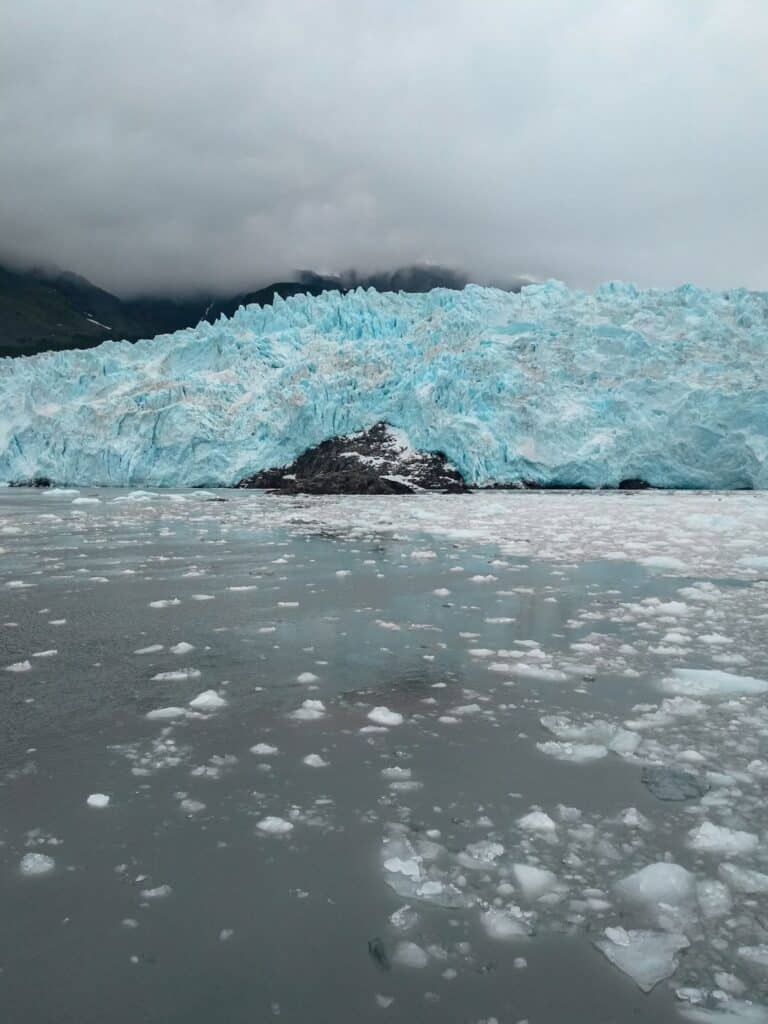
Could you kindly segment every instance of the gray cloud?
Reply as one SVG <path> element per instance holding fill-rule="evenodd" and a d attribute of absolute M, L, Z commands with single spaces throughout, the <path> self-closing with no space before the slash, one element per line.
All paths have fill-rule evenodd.
<path fill-rule="evenodd" d="M 617 276 L 647 284 L 697 283 L 768 288 L 768 144 L 767 5 L 761 0 L 508 0 L 279 0 L 181 0 L 108 3 L 103 0 L 6 0 L 3 17 L 0 188 L 2 211 L 0 250 L 8 258 L 55 261 L 119 292 L 214 285 L 223 289 L 269 281 L 298 267 L 372 270 L 421 259 L 453 264 L 493 280 L 528 272 L 586 286 Z"/>

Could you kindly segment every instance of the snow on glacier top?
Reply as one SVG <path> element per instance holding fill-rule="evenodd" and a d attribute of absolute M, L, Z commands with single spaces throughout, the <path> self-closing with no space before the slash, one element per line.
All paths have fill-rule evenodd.
<path fill-rule="evenodd" d="M 259 470 L 291 462 L 304 449 L 334 435 L 352 433 L 384 420 L 402 431 L 413 448 L 443 451 L 471 484 L 512 483 L 525 479 L 543 484 L 611 486 L 633 476 L 666 487 L 735 488 L 768 486 L 768 292 L 712 292 L 687 285 L 667 291 L 611 282 L 588 294 L 555 281 L 526 287 L 518 294 L 477 286 L 419 294 L 362 291 L 276 299 L 273 306 L 244 306 L 232 317 L 141 342 L 105 342 L 98 348 L 0 360 L 0 480 L 23 480 L 42 474 L 62 483 L 166 486 L 231 484 Z"/>

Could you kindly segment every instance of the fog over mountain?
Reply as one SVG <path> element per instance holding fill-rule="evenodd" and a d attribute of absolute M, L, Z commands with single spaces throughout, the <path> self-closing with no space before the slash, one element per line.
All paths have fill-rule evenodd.
<path fill-rule="evenodd" d="M 292 278 L 295 266 L 332 274 L 354 266 L 361 274 L 428 261 L 462 269 L 474 279 L 507 281 L 524 273 L 586 287 L 608 278 L 632 279 L 643 285 L 768 286 L 766 177 L 768 169 L 768 81 L 764 61 L 768 8 L 761 0 L 646 0 L 641 4 L 585 0 L 518 0 L 514 3 L 430 2 L 193 0 L 183 5 L 136 0 L 119 6 L 90 0 L 7 0 L 3 12 L 0 192 L 0 257 L 7 265 L 56 263 L 119 295 L 209 292 L 226 294 Z"/>

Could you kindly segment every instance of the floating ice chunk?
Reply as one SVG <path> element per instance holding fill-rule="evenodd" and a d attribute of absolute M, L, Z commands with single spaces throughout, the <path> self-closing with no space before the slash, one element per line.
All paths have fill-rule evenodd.
<path fill-rule="evenodd" d="M 397 944 L 394 951 L 392 959 L 395 964 L 406 967 L 419 969 L 424 968 L 428 965 L 429 960 L 429 956 L 423 948 L 412 942 L 404 941 Z"/>
<path fill-rule="evenodd" d="M 706 762 L 706 758 L 698 751 L 691 749 L 687 749 L 677 753 L 677 760 L 692 764 L 702 764 Z"/>
<path fill-rule="evenodd" d="M 316 720 L 324 716 L 326 709 L 322 701 L 309 699 L 304 701 L 299 708 L 289 713 L 289 717 L 295 720 L 304 721 L 309 721 Z"/>
<path fill-rule="evenodd" d="M 257 828 L 262 832 L 266 834 L 277 835 L 283 835 L 291 832 L 294 828 L 294 824 L 283 818 L 275 816 L 268 816 L 257 823 Z"/>
<path fill-rule="evenodd" d="M 88 807 L 95 809 L 104 809 L 108 807 L 110 803 L 110 798 L 108 795 L 100 793 L 95 793 L 88 796 L 86 802 Z"/>
<path fill-rule="evenodd" d="M 311 672 L 306 671 L 301 673 L 297 677 L 297 682 L 304 684 L 311 684 L 315 683 L 319 681 L 319 677 Z"/>
<path fill-rule="evenodd" d="M 315 768 L 327 767 L 329 763 L 317 754 L 313 753 L 305 756 L 302 760 L 305 765 Z"/>
<path fill-rule="evenodd" d="M 415 857 L 405 859 L 398 857 L 393 857 L 385 860 L 383 865 L 386 870 L 393 874 L 401 874 L 408 878 L 418 881 L 421 879 L 421 857 Z"/>
<path fill-rule="evenodd" d="M 707 781 L 688 771 L 665 766 L 649 765 L 642 770 L 641 781 L 657 799 L 664 801 L 682 801 L 699 798 L 709 790 L 710 786 Z"/>
<path fill-rule="evenodd" d="M 32 667 L 31 663 L 28 659 L 23 661 L 15 662 L 5 667 L 5 671 L 15 673 L 20 673 L 29 671 Z"/>
<path fill-rule="evenodd" d="M 703 916 L 710 920 L 725 916 L 731 911 L 732 902 L 730 894 L 727 888 L 722 882 L 711 879 L 705 879 L 697 882 L 697 896 L 699 907 Z"/>
<path fill-rule="evenodd" d="M 556 824 L 550 816 L 544 812 L 534 810 L 523 816 L 517 820 L 518 827 L 526 831 L 536 832 L 551 835 L 556 832 Z"/>
<path fill-rule="evenodd" d="M 146 718 L 150 720 L 163 720 L 177 718 L 186 715 L 186 708 L 173 706 L 151 710 L 146 714 Z"/>
<path fill-rule="evenodd" d="M 200 678 L 201 674 L 200 670 L 193 668 L 182 669 L 157 673 L 152 677 L 154 681 L 165 681 L 165 682 L 190 680 Z"/>
<path fill-rule="evenodd" d="M 227 705 L 227 701 L 218 694 L 215 690 L 209 689 L 199 694 L 189 702 L 189 706 L 198 711 L 209 712 L 219 710 Z"/>
<path fill-rule="evenodd" d="M 567 681 L 567 676 L 564 672 L 554 669 L 531 665 L 523 662 L 520 662 L 506 666 L 506 671 L 515 676 L 536 681 L 557 682 L 562 682 Z"/>
<path fill-rule="evenodd" d="M 620 756 L 625 757 L 629 756 L 635 752 L 643 739 L 636 733 L 626 729 L 619 729 L 610 741 L 608 747 L 610 751 Z"/>
<path fill-rule="evenodd" d="M 401 725 L 404 720 L 403 715 L 397 712 L 394 712 L 383 706 L 376 706 L 368 713 L 367 718 L 374 723 L 385 726 L 394 726 Z"/>
<path fill-rule="evenodd" d="M 500 843 L 489 840 L 483 840 L 470 844 L 465 848 L 464 854 L 470 859 L 483 865 L 493 864 L 500 857 L 505 853 L 504 846 Z"/>
<path fill-rule="evenodd" d="M 184 655 L 194 650 L 194 645 L 184 641 L 181 641 L 170 648 L 171 653 L 178 655 Z"/>
<path fill-rule="evenodd" d="M 722 863 L 718 870 L 719 877 L 735 892 L 747 894 L 768 894 L 768 875 L 758 871 L 727 863 Z"/>
<path fill-rule="evenodd" d="M 643 991 L 649 992 L 662 980 L 672 975 L 678 966 L 677 954 L 689 946 L 689 940 L 681 933 L 668 933 L 640 930 L 627 930 L 620 928 L 605 928 L 605 938 L 595 941 L 596 947 L 621 971 L 631 977 Z"/>
<path fill-rule="evenodd" d="M 182 811 L 187 814 L 197 814 L 206 809 L 206 804 L 197 800 L 189 798 L 185 798 L 180 801 L 179 806 Z"/>
<path fill-rule="evenodd" d="M 658 556 L 650 556 L 639 560 L 640 564 L 649 568 L 679 570 L 683 570 L 687 567 L 683 561 L 673 556 L 666 556 L 660 555 Z"/>
<path fill-rule="evenodd" d="M 740 1000 L 730 1000 L 717 1009 L 710 1009 L 699 1006 L 682 1007 L 679 1012 L 682 1017 L 693 1024 L 768 1024 L 768 1008 L 751 1002 Z M 724 985 L 717 979 L 726 977 L 725 972 L 717 972 L 715 978 L 720 988 L 725 989 Z"/>
<path fill-rule="evenodd" d="M 259 742 L 250 748 L 250 752 L 258 756 L 271 756 L 278 753 L 278 747 L 263 742 Z"/>
<path fill-rule="evenodd" d="M 726 698 L 731 696 L 760 694 L 768 692 L 768 681 L 746 676 L 741 676 L 719 670 L 689 669 L 674 669 L 671 676 L 662 680 L 659 685 L 663 692 L 675 695 L 706 699 L 711 698 Z"/>
<path fill-rule="evenodd" d="M 39 658 L 45 658 L 52 657 L 58 654 L 58 649 L 50 649 L 42 651 L 33 653 L 32 657 Z"/>
<path fill-rule="evenodd" d="M 143 655 L 152 654 L 160 652 L 165 649 L 163 644 L 155 644 L 146 647 L 135 650 L 133 654 L 139 655 Z"/>
<path fill-rule="evenodd" d="M 709 821 L 705 821 L 688 832 L 688 843 L 690 847 L 699 852 L 715 854 L 728 857 L 751 853 L 756 849 L 759 841 L 758 836 L 753 833 L 718 826 Z"/>
<path fill-rule="evenodd" d="M 150 602 L 149 606 L 158 609 L 181 605 L 180 599 L 176 598 L 171 599 L 163 599 Z"/>
<path fill-rule="evenodd" d="M 696 885 L 694 876 L 680 865 L 666 862 L 656 862 L 620 880 L 615 885 L 616 894 L 627 904 L 643 910 L 650 921 L 666 928 L 679 924 L 689 916 L 696 894 Z"/>
<path fill-rule="evenodd" d="M 421 884 L 416 891 L 416 895 L 426 900 L 433 899 L 441 895 L 446 888 L 442 882 L 434 880 L 435 881 L 427 881 Z"/>
<path fill-rule="evenodd" d="M 742 946 L 737 948 L 737 956 L 747 963 L 764 971 L 768 971 L 768 944 L 762 944 L 753 946 Z"/>
<path fill-rule="evenodd" d="M 406 930 L 414 926 L 418 919 L 418 914 L 413 910 L 409 904 L 405 904 L 392 913 L 389 919 L 393 926 L 402 930 Z"/>
<path fill-rule="evenodd" d="M 156 900 L 165 898 L 172 893 L 172 887 L 166 883 L 153 888 L 141 890 L 140 894 L 143 900 Z"/>
<path fill-rule="evenodd" d="M 537 743 L 537 747 L 542 753 L 560 760 L 573 763 L 585 763 L 597 760 L 607 756 L 609 750 L 604 745 L 576 743 L 564 741 L 546 741 Z"/>
<path fill-rule="evenodd" d="M 504 910 L 496 908 L 492 908 L 481 914 L 481 923 L 489 937 L 499 940 L 511 940 L 529 937 L 529 928 L 519 914 L 518 908 L 513 908 L 509 910 Z"/>
<path fill-rule="evenodd" d="M 521 892 L 524 899 L 529 902 L 533 902 L 556 887 L 558 883 L 557 876 L 551 871 L 532 865 L 519 863 L 513 865 L 512 871 L 515 881 Z"/>
<path fill-rule="evenodd" d="M 31 877 L 46 874 L 53 870 L 55 866 L 55 862 L 53 858 L 47 855 L 36 852 L 31 852 L 25 854 L 21 859 L 19 867 L 22 874 Z"/>

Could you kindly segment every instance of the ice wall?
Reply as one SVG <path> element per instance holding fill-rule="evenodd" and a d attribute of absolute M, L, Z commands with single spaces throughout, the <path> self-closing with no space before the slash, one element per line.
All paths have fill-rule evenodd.
<path fill-rule="evenodd" d="M 615 485 L 623 478 L 640 477 L 657 486 L 720 488 L 768 486 L 768 293 L 704 291 L 688 285 L 666 292 L 610 282 L 590 294 L 550 281 L 515 294 L 475 286 L 420 295 L 361 291 L 277 299 L 272 307 L 243 307 L 231 318 L 134 344 L 108 341 L 97 348 L 0 361 L 0 480 L 22 480 L 41 474 L 72 484 L 230 484 L 257 470 L 289 462 L 305 448 L 335 434 L 358 431 L 382 419 L 405 430 L 413 447 L 443 450 L 472 484 L 529 480 L 547 484 Z"/>

